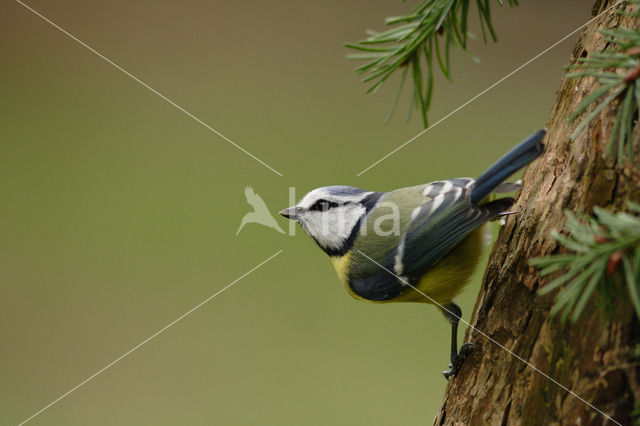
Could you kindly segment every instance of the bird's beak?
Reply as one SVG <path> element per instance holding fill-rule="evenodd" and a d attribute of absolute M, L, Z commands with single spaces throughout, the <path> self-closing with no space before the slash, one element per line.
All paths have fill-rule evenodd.
<path fill-rule="evenodd" d="M 292 220 L 296 220 L 300 211 L 299 207 L 294 206 L 285 209 L 279 212 L 284 217 Z"/>

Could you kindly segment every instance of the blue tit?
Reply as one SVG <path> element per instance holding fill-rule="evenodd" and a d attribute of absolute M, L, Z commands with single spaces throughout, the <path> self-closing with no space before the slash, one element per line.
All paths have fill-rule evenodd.
<path fill-rule="evenodd" d="M 506 197 L 489 201 L 489 194 L 511 192 L 520 188 L 518 184 L 503 181 L 541 155 L 544 147 L 542 142 L 547 130 L 540 130 L 521 142 L 477 178 L 456 178 L 383 192 L 368 191 L 348 186 L 332 186 L 317 188 L 306 194 L 299 203 L 280 212 L 284 217 L 297 221 L 329 257 L 341 281 L 350 295 L 359 300 L 376 303 L 397 302 L 419 302 L 437 304 L 451 325 L 450 369 L 442 373 L 447 379 L 457 373 L 466 357 L 476 346 L 466 342 L 457 350 L 457 330 L 462 311 L 453 301 L 468 282 L 490 240 L 490 230 L 486 222 L 507 215 L 515 199 Z"/>

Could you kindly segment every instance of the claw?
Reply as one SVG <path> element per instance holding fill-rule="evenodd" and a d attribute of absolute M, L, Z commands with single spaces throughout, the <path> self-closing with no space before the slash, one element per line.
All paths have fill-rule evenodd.
<path fill-rule="evenodd" d="M 470 342 L 466 342 L 461 345 L 460 350 L 459 356 L 465 357 L 469 354 L 474 350 L 478 348 L 479 347 L 475 344 Z"/>
<path fill-rule="evenodd" d="M 466 357 L 474 350 L 478 348 L 478 346 L 470 342 L 467 342 L 461 345 L 460 350 L 458 354 L 452 357 L 451 362 L 449 365 L 449 370 L 441 372 L 445 378 L 445 379 L 449 380 L 449 377 L 454 376 L 458 373 Z"/>

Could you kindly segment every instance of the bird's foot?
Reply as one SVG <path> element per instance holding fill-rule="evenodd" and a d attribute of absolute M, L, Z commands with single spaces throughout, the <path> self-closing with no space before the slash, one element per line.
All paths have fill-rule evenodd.
<path fill-rule="evenodd" d="M 479 347 L 471 342 L 467 342 L 461 345 L 459 353 L 451 356 L 451 364 L 449 364 L 449 370 L 441 372 L 448 381 L 450 376 L 455 376 L 458 372 L 467 356 L 474 350 Z"/>

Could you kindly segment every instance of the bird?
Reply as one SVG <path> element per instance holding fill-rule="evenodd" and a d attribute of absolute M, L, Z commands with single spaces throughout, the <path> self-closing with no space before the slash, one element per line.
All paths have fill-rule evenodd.
<path fill-rule="evenodd" d="M 508 211 L 515 201 L 512 197 L 496 198 L 493 194 L 513 192 L 522 186 L 518 183 L 505 182 L 507 178 L 540 156 L 544 150 L 543 140 L 547 129 L 542 129 L 532 134 L 513 148 L 477 178 L 459 178 L 444 180 L 383 192 L 369 191 L 349 186 L 338 185 L 316 188 L 305 195 L 299 203 L 280 212 L 284 217 L 298 222 L 328 256 L 347 292 L 357 300 L 376 303 L 401 302 L 420 302 L 437 305 L 451 326 L 450 369 L 441 372 L 447 380 L 458 373 L 465 359 L 477 346 L 470 342 L 462 344 L 458 352 L 457 331 L 462 312 L 454 300 L 469 281 L 491 237 L 491 231 L 487 223 L 515 213 Z"/>
<path fill-rule="evenodd" d="M 284 232 L 269 211 L 269 210 L 262 198 L 254 191 L 252 187 L 247 186 L 244 191 L 247 202 L 253 207 L 254 211 L 246 214 L 242 218 L 241 223 L 236 233 L 236 237 L 243 227 L 248 223 L 258 223 L 273 229 L 283 234 Z"/>

